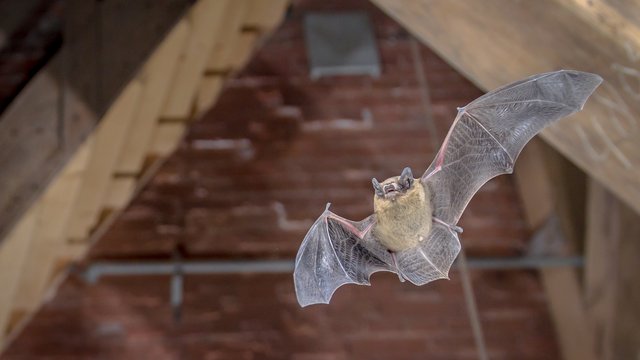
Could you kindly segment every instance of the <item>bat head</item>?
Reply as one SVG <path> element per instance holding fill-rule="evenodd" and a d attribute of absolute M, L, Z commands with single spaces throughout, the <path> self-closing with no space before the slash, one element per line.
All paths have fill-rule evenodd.
<path fill-rule="evenodd" d="M 398 197 L 402 196 L 413 187 L 414 180 L 411 169 L 407 166 L 402 172 L 400 176 L 391 177 L 380 183 L 374 177 L 372 180 L 373 188 L 374 186 L 375 196 L 381 198 L 389 200 L 394 200 Z"/>

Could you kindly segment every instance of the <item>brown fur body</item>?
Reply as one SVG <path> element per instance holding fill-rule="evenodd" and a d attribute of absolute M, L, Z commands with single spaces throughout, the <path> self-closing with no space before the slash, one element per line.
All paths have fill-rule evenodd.
<path fill-rule="evenodd" d="M 407 191 L 392 197 L 386 197 L 374 196 L 374 209 L 376 216 L 376 223 L 372 230 L 375 237 L 390 250 L 396 252 L 408 249 L 415 246 L 420 242 L 426 240 L 432 225 L 432 210 L 429 189 L 417 178 Z M 398 180 L 396 177 L 384 180 L 383 185 Z"/>

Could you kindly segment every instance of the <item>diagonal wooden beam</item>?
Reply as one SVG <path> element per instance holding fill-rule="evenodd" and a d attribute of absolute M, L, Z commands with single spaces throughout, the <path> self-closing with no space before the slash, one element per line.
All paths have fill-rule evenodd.
<path fill-rule="evenodd" d="M 108 110 L 98 126 L 33 206 L 29 216 L 20 223 L 26 225 L 16 229 L 18 235 L 11 237 L 23 239 L 0 249 L 0 269 L 16 269 L 0 273 L 0 283 L 13 290 L 0 296 L 0 330 L 5 330 L 8 325 L 15 333 L 38 307 L 48 290 L 63 276 L 66 265 L 84 254 L 89 244 L 103 233 L 139 188 L 148 181 L 163 159 L 172 152 L 179 143 L 189 121 L 194 119 L 199 101 L 204 99 L 200 86 L 206 74 L 206 65 L 217 52 L 212 50 L 215 41 L 231 42 L 223 48 L 232 50 L 224 59 L 231 69 L 237 69 L 243 64 L 258 36 L 270 29 L 250 30 L 251 36 L 245 37 L 243 33 L 245 16 L 254 0 L 200 0 L 174 28 Z M 222 31 L 229 24 L 223 12 L 232 10 L 235 15 L 231 32 Z M 82 111 L 74 102 L 69 106 L 76 112 Z M 219 89 L 207 92 L 214 100 Z M 155 159 L 151 166 L 147 164 L 149 159 Z M 237 43 L 238 38 L 246 41 Z M 284 4 L 278 11 L 284 11 Z M 263 19 L 267 25 L 272 23 Z"/>
<path fill-rule="evenodd" d="M 640 135 L 640 91 L 636 86 L 640 76 L 640 46 L 638 38 L 638 22 L 621 22 L 625 27 L 616 26 L 625 18 L 610 7 L 600 13 L 589 9 L 602 7 L 603 1 L 555 0 L 518 2 L 506 0 L 465 1 L 410 0 L 371 0 L 403 25 L 481 88 L 488 90 L 532 74 L 563 68 L 571 68 L 599 73 L 606 81 L 588 103 L 585 110 L 545 130 L 542 136 L 555 148 L 635 210 L 640 213 L 640 144 L 637 140 Z M 577 5 L 584 2 L 600 4 L 592 7 Z M 604 23 L 597 20 L 599 16 L 609 17 Z"/>
<path fill-rule="evenodd" d="M 589 184 L 587 227 L 585 250 L 586 266 L 584 274 L 584 293 L 587 313 L 595 336 L 597 352 L 601 360 L 632 359 L 638 354 L 640 341 L 640 311 L 637 305 L 640 298 L 640 277 L 638 273 L 637 259 L 640 254 L 640 217 L 622 203 L 599 183 L 593 180 Z"/>
<path fill-rule="evenodd" d="M 0 291 L 0 350 L 2 343 L 8 332 L 7 328 L 10 320 L 11 312 L 15 294 L 19 285 L 20 276 L 18 275 L 23 268 L 23 264 L 27 255 L 27 251 L 33 238 L 39 207 L 34 205 L 30 210 L 21 220 L 9 235 L 5 242 L 0 247 L 0 287 L 3 291 Z"/>
<path fill-rule="evenodd" d="M 594 338 L 589 324 L 581 287 L 576 270 L 569 268 L 548 268 L 540 270 L 540 276 L 547 295 L 550 310 L 555 326 L 563 359 L 570 360 L 587 359 L 596 360 Z M 525 217 L 529 227 L 533 231 L 541 228 L 556 212 L 561 215 L 561 225 L 566 224 L 571 221 L 568 215 L 563 216 L 558 210 L 558 198 L 565 196 L 561 193 L 567 190 L 570 184 L 557 177 L 551 177 L 553 172 L 549 163 L 549 158 L 560 156 L 552 154 L 539 139 L 533 139 L 525 148 L 516 163 L 516 168 L 514 174 L 523 205 Z M 575 248 L 576 239 L 572 239 L 566 234 L 559 233 L 558 236 L 567 240 Z M 566 185 L 558 188 L 557 183 Z"/>
<path fill-rule="evenodd" d="M 116 163 L 121 153 L 125 137 L 130 127 L 139 102 L 139 98 L 142 86 L 138 80 L 134 80 L 126 88 L 109 110 L 96 130 L 85 174 L 83 178 L 79 194 L 72 208 L 72 213 L 66 234 L 67 238 L 74 241 L 79 241 L 86 238 L 99 217 L 103 202 L 109 190 L 110 179 L 116 167 Z"/>
<path fill-rule="evenodd" d="M 200 0 L 188 14 L 188 18 L 193 30 L 189 39 L 184 57 L 180 61 L 173 83 L 171 94 L 167 100 L 160 117 L 172 119 L 185 120 L 190 116 L 192 109 L 192 101 L 197 89 L 197 84 L 201 78 L 208 59 L 214 45 L 211 36 L 219 32 L 229 6 L 234 6 L 227 0 Z"/>
<path fill-rule="evenodd" d="M 21 265 L 13 275 L 18 282 L 18 286 L 9 303 L 0 310 L 9 312 L 11 322 L 6 330 L 9 334 L 38 307 L 52 279 L 52 273 L 58 252 L 57 250 L 64 245 L 66 224 L 68 223 L 71 211 L 70 203 L 77 197 L 88 160 L 92 143 L 89 141 L 84 144 L 71 160 L 60 175 L 52 182 L 45 193 L 32 209 L 38 209 L 34 219 L 34 227 L 25 258 Z"/>

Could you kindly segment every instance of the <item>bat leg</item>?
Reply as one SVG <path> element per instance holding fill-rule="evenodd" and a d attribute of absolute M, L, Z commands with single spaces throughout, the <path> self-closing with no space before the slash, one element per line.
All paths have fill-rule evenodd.
<path fill-rule="evenodd" d="M 404 276 L 403 276 L 401 271 L 399 269 L 395 252 L 391 251 L 388 252 L 391 254 L 393 265 L 396 269 L 396 272 L 399 278 L 400 282 L 404 282 L 405 280 Z"/>
<path fill-rule="evenodd" d="M 449 224 L 440 219 L 436 217 L 433 217 L 433 220 L 438 223 L 447 227 L 452 231 L 457 233 L 460 234 L 463 232 L 463 228 L 459 226 Z"/>

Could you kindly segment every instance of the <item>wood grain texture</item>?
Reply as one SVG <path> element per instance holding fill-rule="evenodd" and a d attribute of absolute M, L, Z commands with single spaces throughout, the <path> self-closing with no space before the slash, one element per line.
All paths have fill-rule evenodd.
<path fill-rule="evenodd" d="M 238 1 L 227 7 L 226 14 L 219 29 L 215 37 L 213 46 L 207 60 L 206 69 L 207 72 L 230 72 L 237 63 L 233 58 L 235 50 L 238 46 L 238 42 L 250 5 L 248 1 Z"/>
<path fill-rule="evenodd" d="M 20 277 L 18 275 L 23 267 L 24 260 L 33 237 L 39 208 L 34 205 L 30 210 L 13 229 L 5 241 L 0 247 L 0 287 L 3 291 L 0 291 L 0 346 L 7 334 L 7 326 L 9 322 L 15 293 L 18 287 Z"/>
<path fill-rule="evenodd" d="M 109 110 L 93 135 L 93 145 L 89 157 L 88 167 L 83 178 L 79 195 L 72 207 L 72 220 L 68 225 L 67 238 L 75 240 L 81 240 L 86 238 L 95 224 L 104 201 L 108 193 L 111 178 L 122 151 L 125 137 L 131 125 L 136 110 L 139 104 L 139 98 L 141 91 L 141 85 L 139 81 L 133 81 L 127 87 Z"/>
<path fill-rule="evenodd" d="M 618 256 L 618 236 L 610 237 L 612 224 L 610 214 L 615 206 L 615 200 L 606 189 L 592 179 L 589 183 L 587 221 L 585 252 L 584 293 L 586 308 L 591 327 L 593 328 L 596 341 L 596 351 L 602 360 L 612 359 L 612 344 L 615 297 L 617 285 L 615 260 Z"/>
<path fill-rule="evenodd" d="M 245 24 L 247 27 L 259 29 L 265 31 L 270 31 L 280 24 L 283 19 L 290 0 L 272 0 L 268 1 L 256 0 L 246 0 L 249 4 Z"/>
<path fill-rule="evenodd" d="M 182 54 L 185 47 L 185 43 L 188 38 L 190 30 L 189 24 L 183 19 L 174 28 L 146 63 L 138 77 L 142 87 L 138 108 L 135 114 L 135 120 L 127 133 L 123 150 L 119 157 L 115 172 L 135 175 L 139 174 L 151 143 L 159 116 L 169 94 L 179 58 Z"/>
<path fill-rule="evenodd" d="M 165 157 L 176 149 L 186 130 L 187 123 L 196 114 L 192 111 L 203 94 L 198 93 L 212 45 L 218 37 L 208 30 L 222 26 L 222 12 L 230 3 L 226 1 L 200 0 L 187 17 L 180 21 L 109 108 L 93 132 L 79 148 L 60 145 L 62 139 L 70 138 L 79 143 L 95 122 L 91 107 L 83 103 L 74 92 L 68 92 L 68 84 L 56 80 L 55 74 L 60 74 L 60 70 L 41 77 L 36 90 L 21 106 L 19 116 L 12 116 L 13 124 L 27 116 L 50 116 L 57 135 L 45 144 L 71 159 L 56 176 L 30 210 L 29 214 L 37 209 L 29 246 L 24 246 L 24 261 L 18 264 L 12 256 L 20 253 L 14 245 L 0 250 L 0 265 L 7 263 L 19 270 L 5 273 L 8 279 L 0 278 L 3 283 L 17 284 L 13 293 L 0 298 L 0 325 L 14 329 L 36 310 L 47 292 L 72 261 L 84 254 L 91 240 L 100 235 L 141 186 L 146 183 Z M 236 24 L 227 40 L 232 42 L 230 55 L 224 58 L 234 68 L 248 56 L 255 39 L 254 32 L 248 38 L 241 35 L 241 25 Z M 174 110 L 179 108 L 185 121 L 167 121 L 167 107 Z M 215 99 L 225 77 L 217 77 L 222 81 L 203 93 Z M 44 102 L 42 107 L 29 107 L 29 99 Z M 246 11 L 246 2 L 238 6 L 237 14 L 243 15 Z M 218 16 L 217 24 L 211 24 L 212 16 Z M 29 149 L 19 149 L 26 152 L 38 147 L 36 143 Z M 8 134 L 0 134 L 6 137 L 6 144 L 10 144 Z M 151 158 L 155 159 L 151 165 L 145 163 Z M 236 39 L 246 40 L 235 44 Z"/>
<path fill-rule="evenodd" d="M 19 272 L 13 275 L 19 280 L 19 286 L 11 304 L 12 311 L 25 315 L 35 310 L 39 305 L 52 277 L 52 269 L 58 254 L 57 250 L 65 243 L 67 225 L 71 220 L 71 203 L 78 197 L 81 185 L 87 166 L 93 141 L 89 140 L 80 149 L 51 184 L 43 196 L 35 205 L 39 210 L 35 219 L 35 230 L 24 263 Z"/>
<path fill-rule="evenodd" d="M 565 203 L 570 198 L 561 193 L 571 186 L 570 179 L 556 179 L 560 174 L 554 172 L 557 168 L 556 164 L 549 164 L 548 156 L 550 149 L 545 149 L 546 144 L 535 138 L 525 148 L 521 156 L 516 163 L 514 174 L 522 202 L 526 221 L 532 231 L 540 229 L 545 222 L 557 213 L 560 217 L 560 232 L 557 236 L 564 239 L 567 244 L 574 244 L 578 240 L 570 238 L 577 233 L 562 234 L 562 229 L 567 229 L 564 225 L 572 223 L 571 214 L 561 210 L 569 208 Z M 595 349 L 594 337 L 590 327 L 583 299 L 583 292 L 579 282 L 576 270 L 569 268 L 549 268 L 540 270 L 541 279 L 547 295 L 550 311 L 553 318 L 563 358 L 567 360 L 588 359 L 597 360 Z M 565 253 L 575 250 L 575 246 L 558 250 Z M 553 254 L 557 256 L 564 254 Z"/>
<path fill-rule="evenodd" d="M 640 280 L 637 269 L 637 260 L 640 255 L 640 246 L 637 241 L 640 237 L 640 217 L 597 182 L 592 180 L 589 184 L 588 217 L 586 239 L 586 266 L 584 274 L 585 300 L 590 323 L 594 330 L 599 358 L 605 360 L 634 358 L 640 350 L 640 312 L 637 305 L 640 300 L 640 291 L 638 291 Z"/>
<path fill-rule="evenodd" d="M 0 119 L 0 167 L 4 168 L 0 176 L 0 238 L 4 237 L 11 227 L 42 192 L 46 186 L 83 141 L 118 94 L 138 70 L 147 57 L 190 4 L 191 0 L 144 0 L 132 2 L 125 0 L 95 1 L 73 0 L 66 3 L 65 14 L 64 45 L 60 53 L 34 77 L 2 115 Z M 22 14 L 35 5 L 29 0 L 6 6 L 16 7 L 5 25 L 11 30 Z"/>
<path fill-rule="evenodd" d="M 234 6 L 226 0 L 202 0 L 195 4 L 188 16 L 189 23 L 192 29 L 185 52 L 178 65 L 178 69 L 172 83 L 172 88 L 161 115 L 165 118 L 186 120 L 191 114 L 194 98 L 208 59 L 214 46 L 213 36 L 220 30 L 228 6 Z"/>
<path fill-rule="evenodd" d="M 602 76 L 606 81 L 589 101 L 583 111 L 550 127 L 543 132 L 543 137 L 564 155 L 590 175 L 597 179 L 635 210 L 640 212 L 640 142 L 634 141 L 639 137 L 640 93 L 636 85 L 640 75 L 640 59 L 636 45 L 595 25 L 593 20 L 584 16 L 579 7 L 560 0 L 514 2 L 505 0 L 472 1 L 394 0 L 372 0 L 376 4 L 401 23 L 475 83 L 484 89 L 488 90 L 532 74 L 565 68 L 594 72 Z"/>

